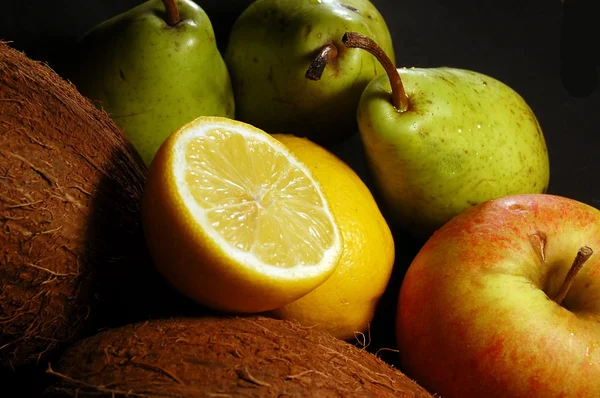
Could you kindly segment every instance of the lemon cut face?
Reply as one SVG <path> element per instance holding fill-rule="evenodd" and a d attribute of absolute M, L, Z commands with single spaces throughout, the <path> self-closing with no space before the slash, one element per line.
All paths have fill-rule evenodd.
<path fill-rule="evenodd" d="M 249 130 L 208 124 L 191 127 L 178 146 L 178 161 L 175 170 L 176 181 L 183 200 L 189 208 L 200 228 L 204 230 L 231 256 L 255 269 L 281 277 L 294 277 L 293 268 L 301 268 L 303 273 L 319 273 L 319 263 L 328 264 L 335 256 L 339 238 L 334 220 L 318 184 L 302 165 L 281 147 L 275 145 L 263 135 Z"/>
<path fill-rule="evenodd" d="M 329 277 L 340 259 L 342 248 L 342 236 L 327 199 L 319 183 L 307 167 L 301 162 L 281 143 L 266 133 L 248 124 L 221 117 L 200 117 L 172 134 L 159 151 L 149 170 L 143 215 L 148 244 L 159 269 L 183 293 L 213 308 L 250 312 L 258 312 L 290 302 L 314 289 Z M 159 233 L 161 224 L 171 231 Z"/>

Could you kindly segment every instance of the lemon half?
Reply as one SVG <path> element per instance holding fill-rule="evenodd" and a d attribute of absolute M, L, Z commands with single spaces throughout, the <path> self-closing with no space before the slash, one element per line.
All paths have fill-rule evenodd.
<path fill-rule="evenodd" d="M 342 234 L 321 187 L 308 168 L 281 143 L 263 131 L 245 123 L 222 117 L 200 117 L 173 132 L 159 149 L 149 169 L 142 205 L 142 219 L 148 247 L 158 269 L 167 280 L 183 294 L 210 308 L 235 312 L 259 312 L 276 308 L 296 300 L 322 284 L 334 271 L 342 253 Z"/>

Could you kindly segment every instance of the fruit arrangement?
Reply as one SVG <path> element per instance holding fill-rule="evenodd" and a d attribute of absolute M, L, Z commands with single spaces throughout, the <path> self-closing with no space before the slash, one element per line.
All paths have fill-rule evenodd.
<path fill-rule="evenodd" d="M 600 209 L 558 193 L 549 193 L 551 166 L 544 129 L 524 97 L 499 79 L 471 68 L 399 66 L 387 19 L 369 0 L 257 0 L 244 2 L 230 27 L 218 26 L 199 2 L 188 0 L 148 0 L 92 27 L 76 41 L 68 67 L 58 72 L 0 40 L 0 384 L 19 397 L 166 397 L 235 396 L 436 397 L 600 397 L 600 259 Z"/>

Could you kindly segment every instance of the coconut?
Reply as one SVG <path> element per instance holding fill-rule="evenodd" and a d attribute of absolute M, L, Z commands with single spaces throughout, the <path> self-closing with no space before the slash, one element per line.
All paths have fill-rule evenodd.
<path fill-rule="evenodd" d="M 151 305 L 153 296 L 163 299 L 155 289 L 157 277 L 146 249 L 141 226 L 139 211 L 146 171 L 143 161 L 112 120 L 49 68 L 0 42 L 0 379 L 2 368 L 17 368 L 41 361 L 63 344 L 82 336 L 87 327 L 108 326 L 133 319 L 135 311 L 141 320 L 147 314 L 138 304 Z M 149 288 L 149 294 L 140 293 L 140 285 Z"/>
<path fill-rule="evenodd" d="M 298 323 L 257 316 L 235 317 L 212 317 L 200 318 L 178 318 L 148 321 L 105 331 L 71 345 L 54 366 L 51 362 L 47 371 L 54 381 L 44 393 L 44 397 L 172 397 L 302 397 L 307 396 L 332 397 L 432 397 L 412 380 L 371 353 L 315 329 L 303 327 Z"/>

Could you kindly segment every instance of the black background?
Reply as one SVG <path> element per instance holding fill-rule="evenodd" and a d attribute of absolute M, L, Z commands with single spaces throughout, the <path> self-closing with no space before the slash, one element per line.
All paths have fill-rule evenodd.
<path fill-rule="evenodd" d="M 523 96 L 537 116 L 544 132 L 550 156 L 551 180 L 548 192 L 579 200 L 600 208 L 600 185 L 596 184 L 599 169 L 597 135 L 600 128 L 600 88 L 596 89 L 596 68 L 600 54 L 599 34 L 592 30 L 594 14 L 586 9 L 592 1 L 570 0 L 519 0 L 450 2 L 446 0 L 373 0 L 386 20 L 393 36 L 398 66 L 436 67 L 442 65 L 476 70 L 502 80 Z M 70 49 L 77 37 L 98 23 L 142 2 L 142 0 L 1 0 L 0 15 L 0 40 L 10 41 L 12 46 L 25 51 L 32 58 L 48 62 L 59 74 L 68 58 Z M 402 271 L 419 246 L 418 242 L 406 242 L 404 236 L 397 235 L 397 257 L 400 264 L 383 301 L 372 329 L 372 350 L 393 346 L 393 309 Z M 195 0 L 207 11 L 213 23 L 220 48 L 224 48 L 229 27 L 250 0 Z M 380 353 L 384 359 L 395 364 L 396 353 Z M 345 156 L 360 156 L 351 149 Z"/>

